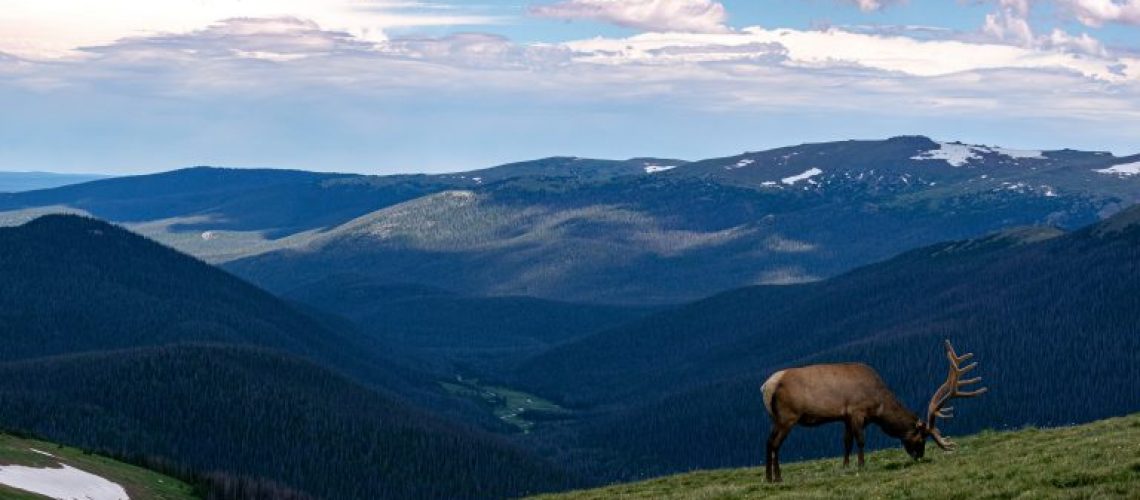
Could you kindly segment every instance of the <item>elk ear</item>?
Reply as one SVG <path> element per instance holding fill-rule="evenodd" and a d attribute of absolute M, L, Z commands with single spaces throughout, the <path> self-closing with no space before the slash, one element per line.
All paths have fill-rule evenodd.
<path fill-rule="evenodd" d="M 924 434 L 927 433 L 927 428 L 926 423 L 920 420 L 916 422 L 916 429 Z"/>

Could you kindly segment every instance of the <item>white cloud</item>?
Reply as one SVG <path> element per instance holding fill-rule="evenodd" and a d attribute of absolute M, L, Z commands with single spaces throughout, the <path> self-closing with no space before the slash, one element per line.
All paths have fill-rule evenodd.
<path fill-rule="evenodd" d="M 1100 26 L 1107 23 L 1115 23 L 1140 25 L 1140 0 L 1058 0 L 1059 4 L 1070 11 L 1080 22 L 1089 26 Z"/>
<path fill-rule="evenodd" d="M 1006 41 L 1024 46 L 1032 46 L 1036 41 L 1028 19 L 1030 8 L 1030 0 L 998 0 L 998 11 L 987 15 L 982 29 L 984 33 L 997 40 Z"/>
<path fill-rule="evenodd" d="M 751 28 L 719 33 L 644 33 L 628 37 L 596 38 L 556 44 L 520 43 L 489 33 L 463 33 L 442 37 L 398 37 L 376 40 L 295 17 L 229 19 L 183 33 L 143 34 L 80 50 L 81 57 L 50 61 L 0 56 L 0 99 L 12 85 L 41 95 L 84 96 L 84 101 L 96 103 L 105 95 L 127 96 L 136 101 L 207 103 L 214 101 L 294 102 L 327 99 L 363 103 L 433 103 L 448 109 L 484 102 L 503 102 L 529 109 L 549 109 L 553 117 L 570 109 L 622 109 L 626 105 L 664 106 L 722 114 L 779 112 L 899 116 L 933 122 L 950 116 L 969 121 L 980 116 L 1053 122 L 1140 123 L 1140 58 L 1114 56 L 1089 37 L 1055 32 L 1026 47 L 997 41 L 913 38 L 904 34 L 862 33 L 842 29 L 810 30 Z"/>
<path fill-rule="evenodd" d="M 859 9 L 865 12 L 879 11 L 893 4 L 904 3 L 908 0 L 845 0 L 856 5 L 857 5 Z"/>
<path fill-rule="evenodd" d="M 553 4 L 535 6 L 530 9 L 531 14 L 536 16 L 563 19 L 584 19 L 604 22 L 649 31 L 708 33 L 726 32 L 730 30 L 725 25 L 727 16 L 724 6 L 719 2 L 711 0 L 564 0 Z"/>
<path fill-rule="evenodd" d="M 1081 53 L 1105 57 L 1109 54 L 1102 43 L 1084 32 L 1079 36 L 1071 35 L 1060 29 L 1054 29 L 1048 37 L 1041 40 L 1044 45 L 1061 50 L 1077 53 Z"/>
<path fill-rule="evenodd" d="M 124 38 L 112 44 L 79 49 L 84 56 L 99 58 L 98 64 L 126 65 L 180 61 L 189 64 L 207 61 L 223 61 L 229 58 L 245 58 L 275 61 L 288 61 L 355 50 L 365 51 L 373 50 L 377 43 L 344 32 L 324 30 L 313 21 L 289 17 L 276 18 L 237 18 L 224 20 L 199 30 L 183 33 Z"/>
<path fill-rule="evenodd" d="M 660 65 L 752 60 L 756 54 L 781 56 L 786 66 L 810 68 L 858 67 L 922 77 L 944 76 L 963 72 L 1004 69 L 1031 69 L 1047 71 L 1068 71 L 1096 80 L 1119 81 L 1125 78 L 1115 69 L 1122 61 L 1116 59 L 1083 57 L 1054 50 L 993 43 L 973 43 L 955 40 L 922 40 L 901 36 L 886 36 L 850 32 L 841 29 L 813 30 L 769 29 L 753 27 L 729 34 L 672 34 L 648 33 L 620 39 L 599 38 L 568 43 L 582 61 L 615 65 L 635 63 Z M 742 52 L 727 49 L 753 46 L 756 51 Z"/>
<path fill-rule="evenodd" d="M 460 33 L 440 38 L 404 38 L 391 40 L 378 46 L 379 50 L 385 54 L 416 60 L 429 61 L 461 67 L 479 68 L 522 69 L 538 69 L 561 65 L 570 62 L 571 52 L 562 46 L 539 44 L 523 45 L 514 43 L 502 36 L 482 33 Z"/>
<path fill-rule="evenodd" d="M 72 55 L 77 47 L 109 44 L 122 38 L 189 32 L 209 26 L 223 20 L 237 18 L 298 18 L 310 20 L 327 29 L 346 32 L 362 40 L 379 41 L 386 39 L 385 30 L 402 27 L 488 24 L 498 22 L 498 18 L 465 13 L 461 10 L 436 8 L 431 4 L 413 1 L 389 0 L 104 0 L 97 2 L 78 0 L 0 0 L 0 52 L 39 58 Z"/>
<path fill-rule="evenodd" d="M 1030 23 L 1030 15 L 1033 4 L 1031 0 L 997 0 L 997 10 L 987 15 L 981 31 L 987 40 L 1007 43 L 1027 48 L 1048 49 L 1077 54 L 1083 54 L 1101 57 L 1107 57 L 1107 50 L 1100 41 L 1086 33 L 1073 35 L 1059 28 L 1055 28 L 1047 35 L 1037 35 Z"/>

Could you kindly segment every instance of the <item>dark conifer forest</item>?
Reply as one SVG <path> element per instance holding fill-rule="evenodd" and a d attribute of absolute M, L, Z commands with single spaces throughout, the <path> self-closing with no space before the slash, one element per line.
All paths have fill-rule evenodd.
<path fill-rule="evenodd" d="M 72 216 L 48 216 L 16 228 L 0 228 L 0 266 L 5 272 L 0 287 L 0 334 L 5 346 L 0 372 L 0 419 L 1 427 L 169 468 L 191 478 L 200 476 L 221 495 L 236 478 L 265 479 L 321 498 L 504 497 L 571 485 L 573 480 L 560 469 L 500 437 L 434 417 L 395 393 L 409 391 L 419 380 L 384 360 L 380 350 L 361 340 L 333 330 L 270 295 L 205 264 L 104 222 Z"/>
<path fill-rule="evenodd" d="M 982 430 L 1073 424 L 1140 411 L 1140 207 L 1124 208 L 1140 194 L 1132 177 L 1109 178 L 1093 169 L 1126 160 L 1103 154 L 1059 151 L 1014 161 L 991 151 L 971 167 L 931 167 L 913 156 L 937 145 L 924 137 L 808 145 L 685 164 L 649 174 L 644 159 L 614 162 L 555 157 L 461 175 L 373 177 L 286 171 L 199 168 L 0 196 L 0 287 L 0 429 L 72 445 L 162 471 L 194 484 L 201 496 L 214 499 L 507 498 L 701 469 L 760 464 L 770 424 L 758 387 L 778 369 L 812 363 L 859 361 L 874 366 L 907 406 L 919 413 L 945 374 L 942 340 L 976 353 L 990 393 L 961 405 L 942 430 L 952 437 Z M 839 426 L 794 430 L 781 455 L 787 460 L 836 455 L 842 450 Z M 798 156 L 833 158 L 836 169 L 810 183 L 773 187 L 767 178 L 803 172 Z M 1065 186 L 1062 195 L 1004 187 L 990 175 Z M 872 429 L 871 447 L 898 445 Z"/>

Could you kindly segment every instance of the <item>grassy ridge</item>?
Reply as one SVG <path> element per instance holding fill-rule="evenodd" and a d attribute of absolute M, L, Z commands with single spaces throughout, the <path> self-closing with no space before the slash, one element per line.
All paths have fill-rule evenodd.
<path fill-rule="evenodd" d="M 604 488 L 542 497 L 548 499 L 675 498 L 735 499 L 740 498 L 1034 498 L 1119 498 L 1140 499 L 1140 413 L 1078 426 L 1048 429 L 1028 429 L 1010 432 L 985 432 L 958 440 L 960 447 L 956 453 L 944 453 L 928 444 L 927 458 L 916 462 L 907 457 L 900 448 L 872 453 L 864 470 L 842 468 L 840 459 L 827 459 L 788 464 L 783 467 L 784 484 L 772 485 L 764 482 L 764 467 L 696 472 Z M 796 429 L 793 433 L 835 431 L 837 450 L 841 447 L 841 432 L 834 426 L 820 429 Z M 757 454 L 762 455 L 761 443 L 757 443 Z"/>
<path fill-rule="evenodd" d="M 149 470 L 115 461 L 105 457 L 85 453 L 81 450 L 42 441 L 19 438 L 5 434 L 0 434 L 0 465 L 16 465 L 46 468 L 64 464 L 104 478 L 123 487 L 132 500 L 187 500 L 196 498 L 193 494 L 190 486 L 180 481 Z M 44 497 L 6 486 L 0 484 L 0 499 L 43 499 Z M 54 457 L 35 452 L 33 449 L 49 453 Z"/>

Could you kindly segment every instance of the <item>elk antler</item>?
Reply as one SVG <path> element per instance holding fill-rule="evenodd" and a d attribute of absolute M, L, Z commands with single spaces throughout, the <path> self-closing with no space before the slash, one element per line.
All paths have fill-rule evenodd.
<path fill-rule="evenodd" d="M 972 358 L 974 354 L 970 353 L 958 356 L 949 340 L 945 340 L 946 353 L 950 364 L 947 380 L 935 392 L 929 404 L 926 425 L 927 431 L 938 446 L 946 450 L 952 450 L 957 446 L 951 441 L 943 437 L 935 426 L 936 418 L 952 418 L 953 407 L 943 407 L 952 398 L 965 398 L 978 396 L 988 391 L 988 388 L 983 388 L 965 391 L 960 389 L 964 386 L 981 382 L 981 377 L 960 380 L 960 376 L 976 368 L 977 362 L 971 363 L 964 367 L 960 366 L 961 362 Z"/>

